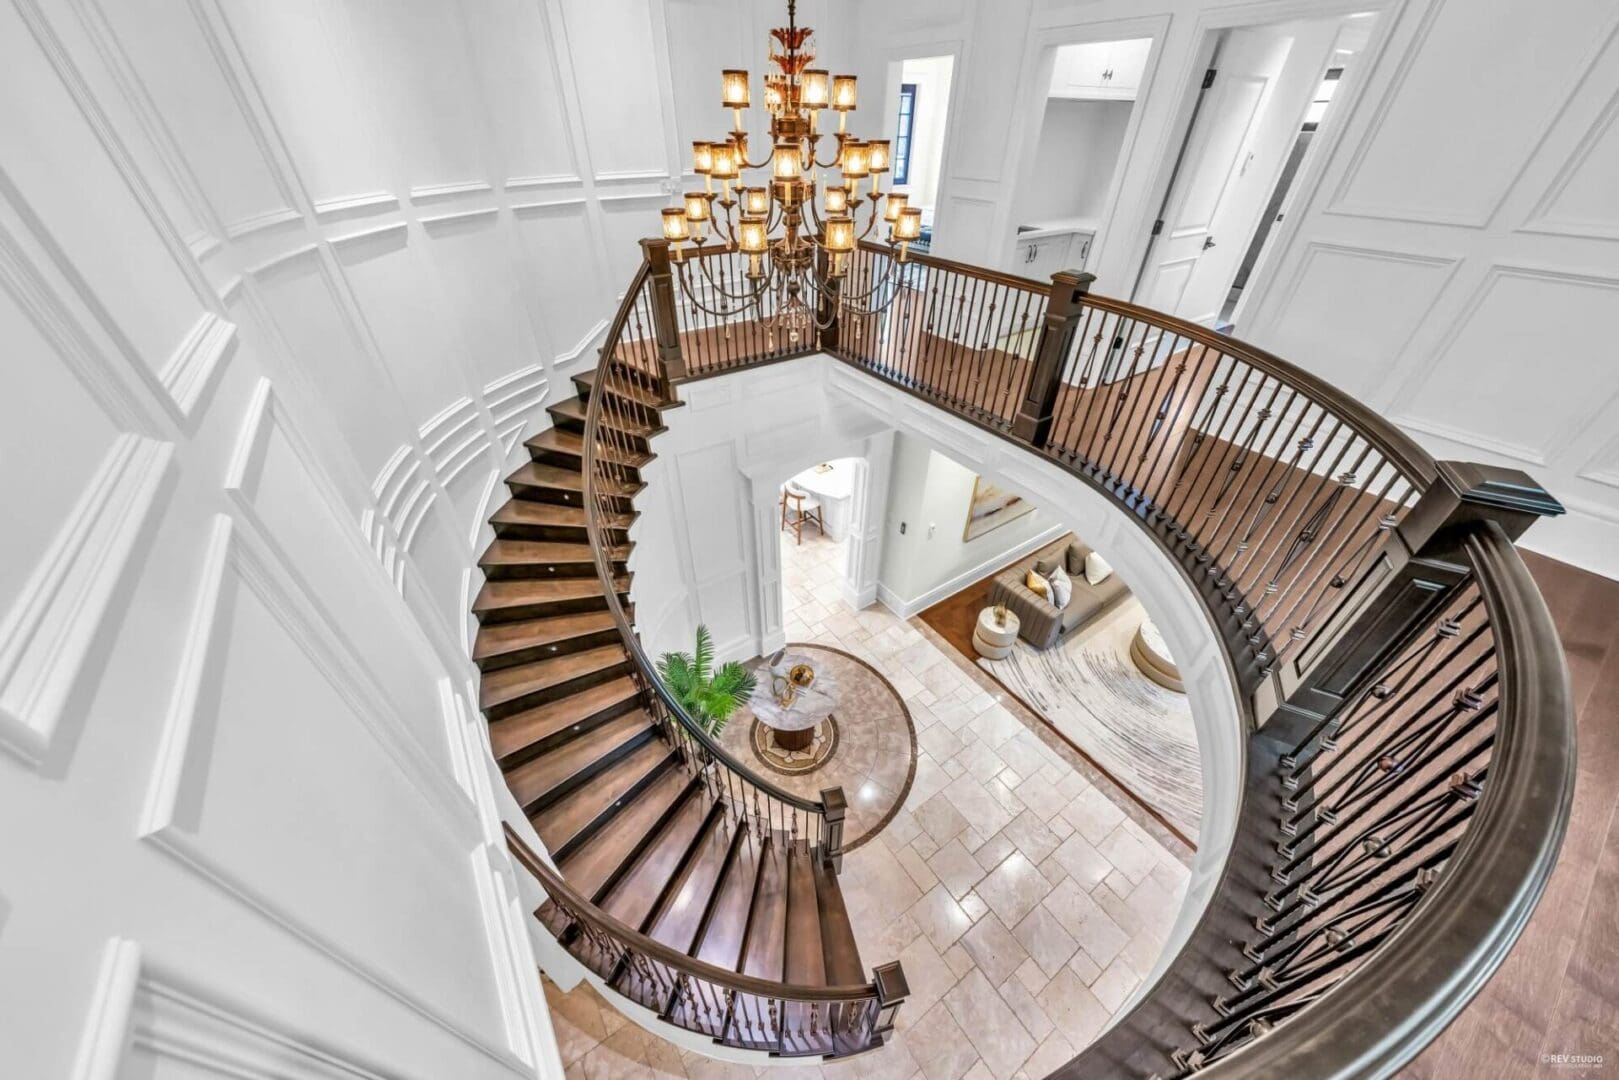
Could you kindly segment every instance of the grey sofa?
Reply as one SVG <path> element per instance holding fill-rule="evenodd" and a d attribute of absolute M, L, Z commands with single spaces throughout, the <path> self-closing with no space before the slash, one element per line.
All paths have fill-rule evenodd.
<path fill-rule="evenodd" d="M 1070 534 L 997 574 L 990 584 L 989 604 L 1004 604 L 1020 621 L 1019 636 L 1037 649 L 1048 649 L 1065 635 L 1083 626 L 1129 594 L 1116 572 L 1093 587 L 1084 578 L 1084 561 L 1092 549 Z M 1061 561 L 1072 582 L 1073 590 L 1069 605 L 1059 610 L 1049 601 L 1038 596 L 1024 584 L 1026 575 L 1031 568 L 1046 575 Z"/>

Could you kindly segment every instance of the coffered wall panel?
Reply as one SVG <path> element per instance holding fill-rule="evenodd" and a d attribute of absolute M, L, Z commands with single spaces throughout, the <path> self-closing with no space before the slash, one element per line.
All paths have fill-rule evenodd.
<path fill-rule="evenodd" d="M 1455 0 L 1406 4 L 1377 69 L 1358 72 L 1368 87 L 1310 205 L 1289 209 L 1272 253 L 1274 276 L 1263 264 L 1254 282 L 1260 289 L 1239 333 L 1324 376 L 1400 423 L 1440 458 L 1476 460 L 1525 470 L 1567 505 L 1567 516 L 1539 524 L 1524 538 L 1527 545 L 1610 575 L 1619 575 L 1619 489 L 1604 482 L 1619 405 L 1619 369 L 1604 359 L 1619 306 L 1619 210 L 1612 176 L 1619 149 L 1613 130 L 1619 91 L 1619 8 L 1592 0 L 1548 7 L 1505 0 L 1490 18 Z"/>
<path fill-rule="evenodd" d="M 568 121 L 572 74 L 563 69 L 568 54 L 557 52 L 555 31 L 556 5 L 528 0 L 462 0 L 473 61 L 479 73 L 488 128 L 504 183 L 513 189 L 534 190 L 579 182 L 580 167 Z"/>
<path fill-rule="evenodd" d="M 194 183 L 204 204 L 199 213 L 210 227 L 235 235 L 295 218 L 291 195 L 282 187 L 256 135 L 256 129 L 214 27 L 198 18 L 191 5 L 165 0 L 77 0 L 87 19 L 102 20 L 108 49 L 117 52 L 128 67 L 128 91 L 149 110 L 148 123 L 155 125 L 154 141 L 175 155 L 174 165 L 185 172 L 180 184 Z"/>
<path fill-rule="evenodd" d="M 661 6 L 641 0 L 561 0 L 566 38 L 573 61 L 573 87 L 583 119 L 591 167 L 597 181 L 630 180 L 665 177 L 670 172 L 666 138 L 668 119 L 662 72 L 667 68 L 654 26 L 654 15 L 661 15 Z"/>
<path fill-rule="evenodd" d="M 1550 5 L 1531 0 L 1502 2 L 1484 19 L 1473 5 L 1457 0 L 1435 0 L 1423 15 L 1419 42 L 1395 77 L 1397 85 L 1377 119 L 1375 131 L 1361 144 L 1348 171 L 1342 176 L 1332 210 L 1369 216 L 1478 227 L 1486 224 L 1541 142 L 1549 123 L 1574 91 L 1612 28 L 1616 13 L 1607 0 L 1572 0 Z"/>

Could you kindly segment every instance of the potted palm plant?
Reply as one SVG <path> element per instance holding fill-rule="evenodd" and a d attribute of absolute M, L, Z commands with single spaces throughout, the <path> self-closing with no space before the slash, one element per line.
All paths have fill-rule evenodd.
<path fill-rule="evenodd" d="M 757 681 L 740 663 L 730 661 L 714 669 L 714 650 L 710 631 L 701 623 L 696 629 L 694 653 L 666 652 L 656 664 L 658 674 L 666 687 L 685 710 L 709 735 L 717 737 L 734 711 L 750 697 Z"/>

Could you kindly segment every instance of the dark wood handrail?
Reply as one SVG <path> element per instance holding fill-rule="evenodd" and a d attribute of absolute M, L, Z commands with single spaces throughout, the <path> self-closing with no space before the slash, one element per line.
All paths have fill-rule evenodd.
<path fill-rule="evenodd" d="M 598 500 L 597 473 L 599 442 L 597 438 L 610 367 L 635 300 L 649 277 L 650 267 L 644 260 L 626 291 L 605 338 L 598 365 L 598 377 L 591 388 L 584 425 L 582 464 L 586 521 L 598 575 L 606 597 L 607 609 L 623 644 L 642 676 L 642 682 L 654 693 L 693 741 L 700 745 L 714 762 L 776 801 L 805 813 L 825 818 L 824 802 L 794 794 L 755 774 L 727 751 L 692 718 L 663 684 L 626 615 L 614 585 L 617 575 L 611 563 L 610 545 L 598 539 L 603 531 Z"/>
<path fill-rule="evenodd" d="M 676 972 L 742 994 L 793 1001 L 842 1003 L 878 998 L 877 982 L 819 987 L 799 985 L 754 977 L 702 961 L 643 934 L 599 907 L 573 888 L 535 853 L 508 823 L 503 823 L 507 846 L 514 858 L 541 883 L 548 895 L 561 900 L 605 935 L 649 959 L 665 965 Z"/>
<path fill-rule="evenodd" d="M 1504 960 L 1549 882 L 1571 813 L 1576 768 L 1574 713 L 1567 669 L 1553 618 L 1515 547 L 1497 523 L 1477 523 L 1463 545 L 1486 607 L 1499 663 L 1500 685 L 1494 751 L 1480 809 L 1430 896 L 1385 944 L 1330 992 L 1331 1008 L 1312 1007 L 1198 1075 L 1216 1079 L 1255 1076 L 1361 1077 L 1391 1075 L 1430 1042 L 1460 1013 Z"/>

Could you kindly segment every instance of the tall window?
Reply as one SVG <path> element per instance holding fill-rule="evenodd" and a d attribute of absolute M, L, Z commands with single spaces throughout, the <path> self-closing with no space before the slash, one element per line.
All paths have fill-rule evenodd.
<path fill-rule="evenodd" d="M 916 100 L 916 83 L 903 83 L 900 88 L 899 109 L 896 137 L 893 148 L 893 183 L 899 185 L 908 183 Z"/>

